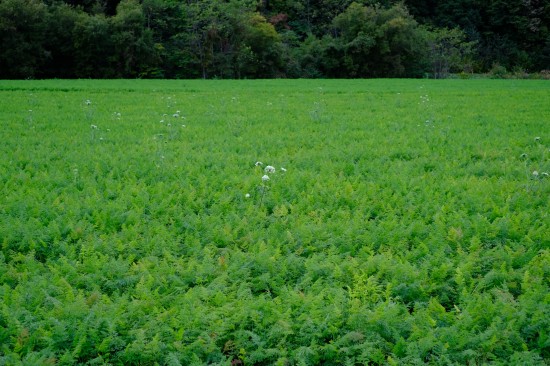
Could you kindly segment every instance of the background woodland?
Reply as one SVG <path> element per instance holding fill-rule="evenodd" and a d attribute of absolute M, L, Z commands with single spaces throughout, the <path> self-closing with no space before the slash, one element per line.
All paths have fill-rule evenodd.
<path fill-rule="evenodd" d="M 534 73 L 550 69 L 550 0 L 441 0 L 372 1 L 328 0 L 208 0 L 202 1 L 144 0 L 0 0 L 0 79 L 51 78 L 302 78 L 447 77 L 450 72 L 466 76 L 475 73 Z"/>

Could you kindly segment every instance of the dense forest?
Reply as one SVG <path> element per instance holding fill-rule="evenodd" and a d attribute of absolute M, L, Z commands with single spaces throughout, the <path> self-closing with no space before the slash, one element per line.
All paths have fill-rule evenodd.
<path fill-rule="evenodd" d="M 408 0 L 404 1 L 342 0 L 22 0 L 0 0 L 0 78 L 275 78 L 427 77 L 444 78 L 450 73 L 479 73 L 494 70 L 521 72 L 537 72 L 550 69 L 550 0 Z"/>

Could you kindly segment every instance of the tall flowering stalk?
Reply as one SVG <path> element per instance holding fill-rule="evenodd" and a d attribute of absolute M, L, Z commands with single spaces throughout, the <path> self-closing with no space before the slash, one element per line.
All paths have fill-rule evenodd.
<path fill-rule="evenodd" d="M 269 176 L 266 174 L 262 176 L 262 194 L 260 200 L 259 205 L 261 208 L 265 194 L 266 191 L 268 187 L 268 185 L 267 185 L 270 180 Z"/>
<path fill-rule="evenodd" d="M 266 195 L 266 191 L 270 189 L 270 183 L 271 179 L 270 175 L 276 174 L 277 170 L 274 166 L 270 165 L 265 165 L 261 161 L 257 161 L 254 165 L 256 172 L 263 172 L 263 176 L 261 178 L 261 183 L 258 188 L 258 190 L 261 190 L 261 194 L 260 199 L 258 205 L 261 207 L 263 203 L 265 195 Z M 282 173 L 286 172 L 286 168 L 279 168 Z M 251 196 L 247 193 L 244 197 L 248 198 Z"/>

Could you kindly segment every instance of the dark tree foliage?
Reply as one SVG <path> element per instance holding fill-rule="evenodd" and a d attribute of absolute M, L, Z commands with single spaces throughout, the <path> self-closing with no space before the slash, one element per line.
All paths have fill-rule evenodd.
<path fill-rule="evenodd" d="M 490 0 L 483 2 L 472 0 L 380 0 L 261 0 L 207 0 L 203 1 L 151 0 L 0 0 L 0 78 L 83 78 L 141 77 L 158 78 L 260 78 L 283 77 L 411 77 L 427 76 L 440 77 L 451 72 L 485 72 L 497 66 L 510 71 L 533 72 L 550 69 L 550 0 Z M 442 41 L 445 30 L 455 30 L 454 39 L 461 42 L 447 43 L 445 47 L 434 45 L 434 39 Z M 449 65 L 442 59 L 452 54 L 453 64 Z M 447 55 L 440 54 L 444 48 Z"/>
<path fill-rule="evenodd" d="M 45 31 L 47 27 L 45 20 L 47 9 L 43 3 L 37 0 L 1 0 L 0 6 L 0 77 L 4 78 L 8 77 L 17 78 L 29 78 L 34 76 L 38 73 L 38 69 L 49 55 L 49 51 L 44 48 L 45 38 Z"/>
<path fill-rule="evenodd" d="M 496 63 L 500 64 L 510 69 L 519 68 L 530 70 L 541 70 L 550 68 L 548 43 L 550 39 L 550 0 L 490 0 L 482 2 L 473 0 L 445 0 L 441 1 L 421 0 L 405 0 L 411 12 L 419 21 L 438 27 L 454 28 L 459 27 L 465 31 L 470 41 L 478 41 L 478 68 L 482 70 L 487 68 Z"/>
<path fill-rule="evenodd" d="M 45 39 L 44 46 L 50 52 L 49 56 L 41 68 L 42 76 L 47 77 L 69 78 L 75 76 L 75 68 L 78 57 L 75 46 L 76 25 L 89 18 L 86 14 L 67 5 L 67 4 L 60 3 L 51 6 L 46 19 L 48 25 Z"/>
<path fill-rule="evenodd" d="M 419 61 L 427 48 L 423 31 L 409 14 L 404 6 L 399 4 L 388 8 L 377 6 L 363 6 L 353 2 L 345 11 L 334 19 L 334 26 L 337 34 L 335 38 L 339 52 L 338 59 L 343 60 L 343 64 L 346 69 L 345 74 L 354 77 L 379 77 L 388 76 L 392 77 L 417 76 L 422 73 L 423 68 Z"/>

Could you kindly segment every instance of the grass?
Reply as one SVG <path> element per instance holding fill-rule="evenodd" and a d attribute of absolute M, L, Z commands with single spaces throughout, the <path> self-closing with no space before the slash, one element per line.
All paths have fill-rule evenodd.
<path fill-rule="evenodd" d="M 550 173 L 550 83 L 536 80 L 301 80 L 241 81 L 47 80 L 43 81 L 0 81 L 1 152 L 0 169 L 0 364 L 270 365 L 503 364 L 544 365 L 550 358 L 549 238 Z M 261 181 L 267 165 L 276 167 L 269 181 Z"/>

